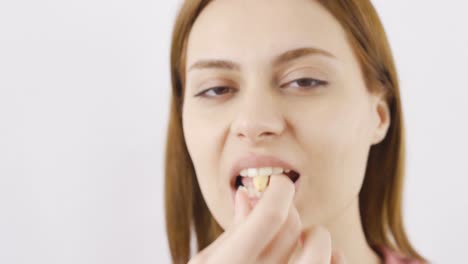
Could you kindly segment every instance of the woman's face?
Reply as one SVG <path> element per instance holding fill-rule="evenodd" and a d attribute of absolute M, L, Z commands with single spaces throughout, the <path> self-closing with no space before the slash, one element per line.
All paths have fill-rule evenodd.
<path fill-rule="evenodd" d="M 296 184 L 295 204 L 300 214 L 304 227 L 325 222 L 335 217 L 357 199 L 364 176 L 370 146 L 382 140 L 388 127 L 388 108 L 381 98 L 368 92 L 357 60 L 338 21 L 316 1 L 296 0 L 225 1 L 219 0 L 209 4 L 196 20 L 189 37 L 185 70 L 186 78 L 183 111 L 183 121 L 184 135 L 204 199 L 215 218 L 224 229 L 231 224 L 234 211 L 232 176 L 231 169 L 238 159 L 255 155 L 267 155 L 276 157 L 292 165 L 301 175 Z"/>

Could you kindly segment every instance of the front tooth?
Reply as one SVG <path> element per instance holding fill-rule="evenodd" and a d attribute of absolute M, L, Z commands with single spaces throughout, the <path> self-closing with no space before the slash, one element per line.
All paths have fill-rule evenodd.
<path fill-rule="evenodd" d="M 274 167 L 276 168 L 273 168 L 273 174 L 281 174 L 283 172 L 283 168 L 278 167 Z"/>
<path fill-rule="evenodd" d="M 243 169 L 242 171 L 241 169 L 240 175 L 244 177 L 247 177 L 248 175 L 248 169 Z"/>
<path fill-rule="evenodd" d="M 279 174 L 283 173 L 284 169 L 279 167 L 265 167 L 261 168 L 249 168 L 241 170 L 240 175 L 244 177 L 255 177 L 260 175 L 265 176 L 269 176 L 273 174 Z M 286 170 L 287 173 L 290 170 Z"/>
<path fill-rule="evenodd" d="M 257 169 L 255 168 L 248 168 L 248 176 L 251 177 L 256 177 L 257 175 Z"/>
<path fill-rule="evenodd" d="M 270 176 L 272 174 L 273 170 L 271 167 L 263 167 L 265 168 L 260 168 L 258 171 L 257 176 Z"/>
<path fill-rule="evenodd" d="M 290 171 L 290 169 L 286 169 L 285 172 L 285 173 L 289 173 Z"/>

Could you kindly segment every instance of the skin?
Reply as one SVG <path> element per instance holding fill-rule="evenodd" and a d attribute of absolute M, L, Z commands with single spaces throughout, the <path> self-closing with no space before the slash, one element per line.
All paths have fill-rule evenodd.
<path fill-rule="evenodd" d="M 386 135 L 390 122 L 388 106 L 381 95 L 368 93 L 358 61 L 339 22 L 318 3 L 308 0 L 218 0 L 209 4 L 196 20 L 189 37 L 187 51 L 185 98 L 182 115 L 185 141 L 192 159 L 203 196 L 212 214 L 226 232 L 209 247 L 198 255 L 193 262 L 200 261 L 218 263 L 278 262 L 331 263 L 332 252 L 342 252 L 334 255 L 335 263 L 365 263 L 380 263 L 380 259 L 367 243 L 363 231 L 359 214 L 358 195 L 361 188 L 370 147 L 380 142 Z M 233 201 L 229 171 L 234 162 L 249 153 L 271 155 L 281 158 L 294 166 L 301 174 L 297 188 L 284 176 L 273 176 L 264 195 L 255 208 L 251 208 L 242 193 L 237 192 Z M 287 51 L 311 46 L 328 54 L 313 53 L 279 64 L 274 63 L 277 56 Z M 225 60 L 238 64 L 239 68 L 191 67 L 200 60 Z M 301 233 L 304 238 L 302 247 L 296 246 Z"/>

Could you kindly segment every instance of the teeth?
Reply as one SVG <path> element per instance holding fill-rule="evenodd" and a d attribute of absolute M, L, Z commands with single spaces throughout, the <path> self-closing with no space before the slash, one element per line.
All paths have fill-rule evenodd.
<path fill-rule="evenodd" d="M 247 177 L 248 175 L 248 170 L 246 169 L 242 170 L 241 169 L 240 175 L 243 177 Z"/>
<path fill-rule="evenodd" d="M 282 174 L 283 172 L 287 173 L 291 171 L 288 169 L 284 169 L 280 167 L 264 167 L 260 168 L 247 168 L 240 171 L 240 176 L 252 178 L 251 184 L 247 184 L 247 186 L 240 186 L 247 191 L 249 197 L 260 197 L 268 185 L 270 176 L 273 174 Z"/>
<path fill-rule="evenodd" d="M 251 197 L 260 197 L 268 185 L 269 181 L 269 177 L 273 174 L 281 174 L 284 172 L 289 172 L 289 169 L 284 169 L 280 167 L 263 167 L 261 168 L 248 168 L 241 171 L 240 174 L 243 177 L 247 177 L 252 178 L 252 184 L 245 187 L 250 198 Z"/>
<path fill-rule="evenodd" d="M 282 171 L 289 172 L 289 170 L 284 170 L 283 168 L 277 167 L 264 167 L 262 168 L 250 168 L 242 170 L 241 169 L 240 175 L 244 177 L 249 177 L 264 176 L 268 176 L 272 174 L 280 174 L 284 172 Z"/>
<path fill-rule="evenodd" d="M 257 176 L 268 176 L 272 174 L 273 172 L 273 168 L 269 167 L 264 167 L 266 168 L 260 168 L 258 169 Z"/>
<path fill-rule="evenodd" d="M 251 177 L 256 177 L 258 174 L 258 169 L 254 168 L 249 168 L 248 171 L 248 176 Z"/>
<path fill-rule="evenodd" d="M 283 168 L 282 168 L 277 167 L 273 168 L 273 174 L 279 174 L 283 173 Z"/>

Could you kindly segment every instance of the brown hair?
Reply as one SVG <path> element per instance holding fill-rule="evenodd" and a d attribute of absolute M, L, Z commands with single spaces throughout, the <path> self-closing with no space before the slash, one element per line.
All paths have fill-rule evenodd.
<path fill-rule="evenodd" d="M 404 228 L 402 217 L 402 197 L 405 161 L 404 126 L 397 73 L 387 38 L 380 20 L 371 2 L 367 0 L 318 0 L 339 22 L 344 29 L 354 52 L 358 58 L 367 87 L 372 92 L 384 91 L 390 109 L 391 123 L 386 136 L 381 142 L 371 147 L 363 185 L 359 195 L 360 213 L 366 239 L 371 246 L 385 246 L 409 256 L 425 261 L 423 257 L 415 250 L 409 241 Z M 212 0 L 190 0 L 184 2 L 178 14 L 172 36 L 171 57 L 171 71 L 172 91 L 165 160 L 165 202 L 167 234 L 173 263 L 186 263 L 190 257 L 190 247 L 192 231 L 196 235 L 197 250 L 202 250 L 219 236 L 223 231 L 214 219 L 203 198 L 197 181 L 195 171 L 183 136 L 181 111 L 183 102 L 186 50 L 189 33 L 197 17 Z"/>

